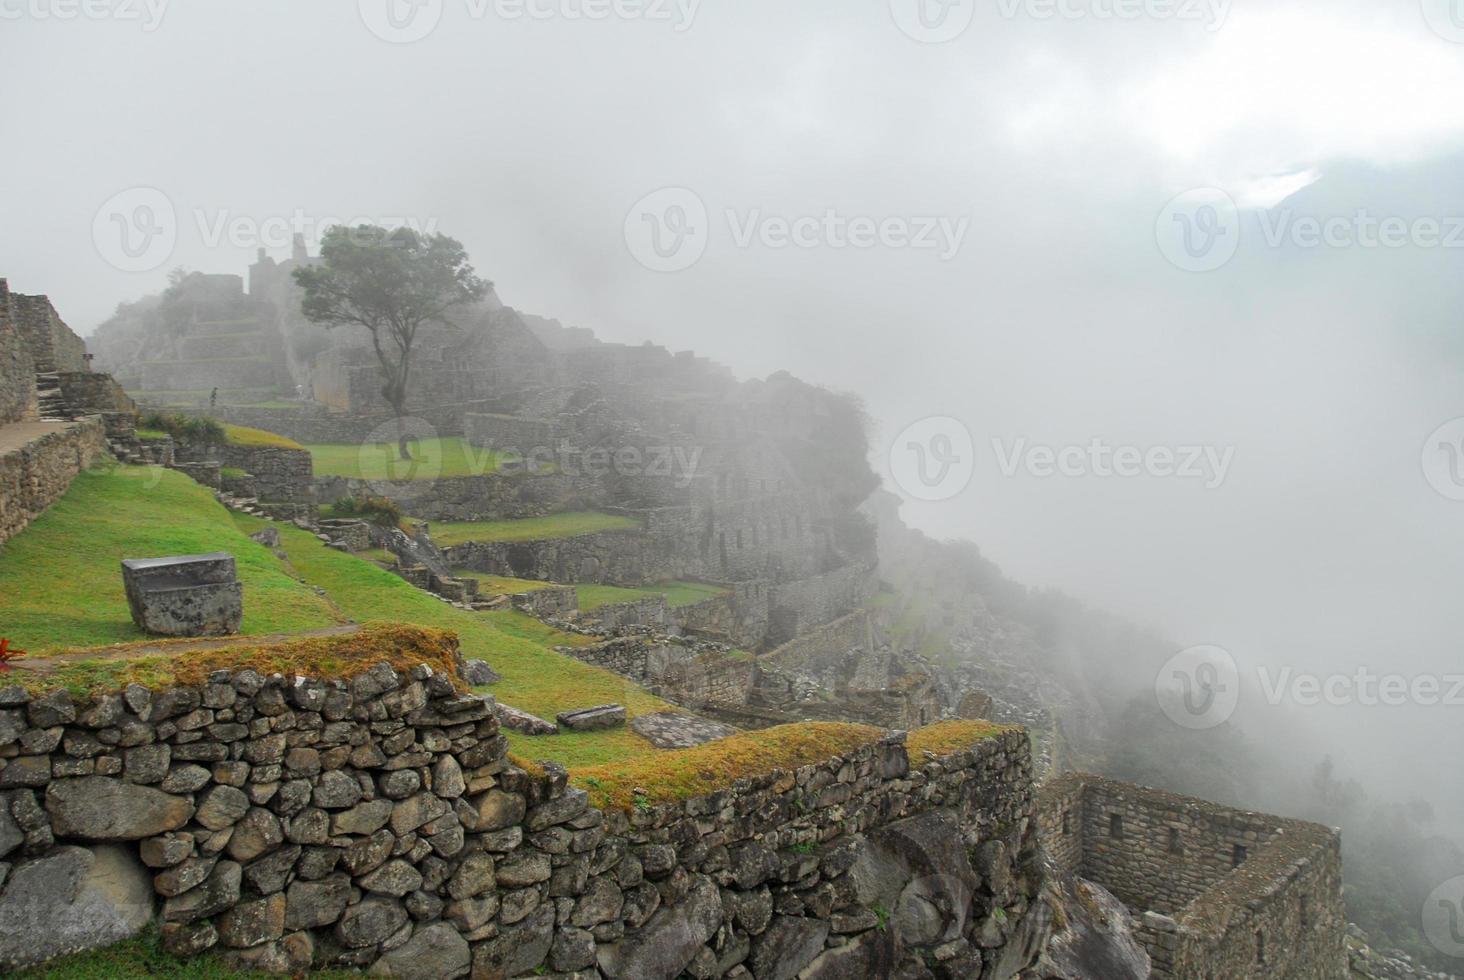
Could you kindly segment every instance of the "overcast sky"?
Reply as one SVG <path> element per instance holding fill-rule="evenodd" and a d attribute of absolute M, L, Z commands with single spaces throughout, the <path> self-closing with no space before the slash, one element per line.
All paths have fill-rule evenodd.
<path fill-rule="evenodd" d="M 210 0 L 206 3 L 97 2 L 101 17 L 68 17 L 68 0 L 0 0 L 0 271 L 19 292 L 47 292 L 76 328 L 89 332 L 120 301 L 158 290 L 171 266 L 243 274 L 261 237 L 282 258 L 288 222 L 315 236 L 329 219 L 409 220 L 459 237 L 507 304 L 595 329 L 605 339 L 697 349 L 750 378 L 781 369 L 862 396 L 876 424 L 877 464 L 904 428 L 932 415 L 955 418 L 975 450 L 970 484 L 949 499 L 909 504 L 906 518 L 938 535 L 970 537 L 1018 580 L 1057 587 L 1162 628 L 1180 644 L 1219 643 L 1241 662 L 1315 670 L 1461 670 L 1464 507 L 1429 484 L 1420 457 L 1432 431 L 1463 413 L 1458 249 L 1447 247 L 1451 216 L 1464 215 L 1459 166 L 1464 116 L 1464 15 L 1451 0 L 1023 0 L 932 0 L 923 11 L 907 0 L 618 0 Z M 1002 474 L 1000 457 L 1024 446 L 1091 446 L 1210 450 L 1226 467 L 1205 477 Z M 1377 768 L 1399 788 L 1430 788 L 1429 749 L 1458 731 L 1464 706 L 1406 712 L 1375 708 L 1344 713 L 1345 727 L 1426 764 Z M 1216 214 L 1240 249 L 1218 269 L 1188 272 L 1173 235 L 1207 233 Z M 1367 219 L 1407 221 L 1404 245 L 1370 247 Z M 1239 210 L 1165 207 L 1195 187 Z M 1295 218 L 1347 219 L 1319 246 Z M 887 231 L 883 244 L 840 247 L 863 221 Z M 166 233 L 133 256 L 118 241 L 146 226 Z M 799 228 L 802 244 L 783 244 L 780 221 Z M 1331 732 L 1331 711 L 1300 716 Z M 690 229 L 693 252 L 666 249 Z"/>

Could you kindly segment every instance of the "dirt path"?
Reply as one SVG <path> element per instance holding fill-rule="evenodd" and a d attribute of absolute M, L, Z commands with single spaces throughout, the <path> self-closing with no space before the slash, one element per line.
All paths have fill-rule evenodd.
<path fill-rule="evenodd" d="M 222 637 L 194 640 L 177 640 L 89 649 L 71 653 L 41 657 L 27 657 L 12 664 L 13 669 L 19 671 L 41 671 L 69 663 L 102 660 L 129 660 L 152 656 L 181 654 L 200 651 L 208 651 L 243 645 L 259 646 L 312 638 L 348 635 L 360 631 L 359 624 L 346 624 L 312 631 Z"/>

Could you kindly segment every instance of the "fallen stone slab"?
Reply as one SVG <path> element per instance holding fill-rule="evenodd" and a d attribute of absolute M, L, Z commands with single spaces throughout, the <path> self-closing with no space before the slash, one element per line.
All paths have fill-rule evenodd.
<path fill-rule="evenodd" d="M 617 704 L 607 704 L 558 713 L 556 719 L 560 725 L 574 731 L 589 731 L 606 729 L 623 726 L 626 722 L 626 712 L 624 706 Z"/>
<path fill-rule="evenodd" d="M 558 733 L 558 726 L 544 719 L 508 705 L 499 702 L 494 709 L 500 723 L 505 728 L 525 734 L 534 736 L 553 735 Z"/>
<path fill-rule="evenodd" d="M 689 748 L 737 734 L 737 728 L 681 712 L 663 711 L 637 717 L 630 724 L 632 731 L 649 741 L 658 748 Z"/>

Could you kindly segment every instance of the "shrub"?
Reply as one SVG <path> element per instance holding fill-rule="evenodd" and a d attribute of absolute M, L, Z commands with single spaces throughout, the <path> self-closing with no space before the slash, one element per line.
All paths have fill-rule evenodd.
<path fill-rule="evenodd" d="M 404 517 L 398 505 L 389 498 L 379 497 L 347 497 L 325 508 L 327 516 L 337 518 L 357 518 L 382 527 L 395 528 L 403 526 Z"/>
<path fill-rule="evenodd" d="M 225 443 L 225 431 L 222 425 L 213 419 L 182 415 L 175 413 L 151 412 L 141 416 L 137 424 L 140 429 L 166 433 L 180 444 L 203 446 L 215 446 Z"/>

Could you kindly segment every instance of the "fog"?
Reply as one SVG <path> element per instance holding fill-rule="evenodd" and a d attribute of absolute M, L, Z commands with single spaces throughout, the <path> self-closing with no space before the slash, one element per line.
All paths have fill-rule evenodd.
<path fill-rule="evenodd" d="M 1464 213 L 1464 45 L 1449 41 L 1448 3 L 1237 0 L 1232 4 L 1148 5 L 1161 16 L 1112 17 L 1113 3 L 955 3 L 973 23 L 946 43 L 922 43 L 901 30 L 901 2 L 717 2 L 620 6 L 630 14 L 592 19 L 583 0 L 491 5 L 427 2 L 437 28 L 412 44 L 377 37 L 383 4 L 262 0 L 115 7 L 113 16 L 63 18 L 60 0 L 0 0 L 0 98 L 6 151 L 0 159 L 0 271 L 18 291 L 49 294 L 73 326 L 86 334 L 121 301 L 160 290 L 171 267 L 242 274 L 260 243 L 282 257 L 284 221 L 315 237 L 331 219 L 418 222 L 459 238 L 506 303 L 620 340 L 695 349 L 752 378 L 781 370 L 861 397 L 871 417 L 877 467 L 904 427 L 932 415 L 960 420 L 976 449 L 971 483 L 950 499 L 907 502 L 905 520 L 937 536 L 969 538 L 1016 580 L 1055 588 L 1162 630 L 1179 645 L 1216 644 L 1230 651 L 1250 679 L 1259 665 L 1317 673 L 1457 671 L 1464 624 L 1464 506 L 1431 487 L 1420 461 L 1431 432 L 1464 413 L 1457 221 Z M 1464 794 L 1445 777 L 1464 706 L 1270 707 L 1251 690 L 1241 717 L 1262 732 L 1280 716 L 1307 736 L 1277 754 L 1336 755 L 1340 769 L 1382 793 L 1434 799 L 1464 837 Z M 1095 439 L 1110 447 L 1205 447 L 1233 453 L 1223 477 L 1003 474 L 999 459 L 1017 443 L 1088 447 Z M 1213 272 L 1178 269 L 1160 246 L 1166 202 L 1198 186 L 1223 188 L 1242 207 L 1238 254 Z M 130 187 L 156 188 L 176 211 L 177 240 L 163 261 L 141 273 L 118 270 L 93 240 L 98 209 Z M 679 272 L 649 270 L 626 240 L 638 201 L 661 188 L 687 188 L 707 208 L 705 254 Z M 839 247 L 820 229 L 810 247 L 739 238 L 749 222 L 826 216 L 931 221 L 948 232 L 940 247 Z M 1436 219 L 1443 243 L 1307 245 L 1285 224 L 1298 215 L 1353 218 L 1360 210 L 1375 218 Z"/>

